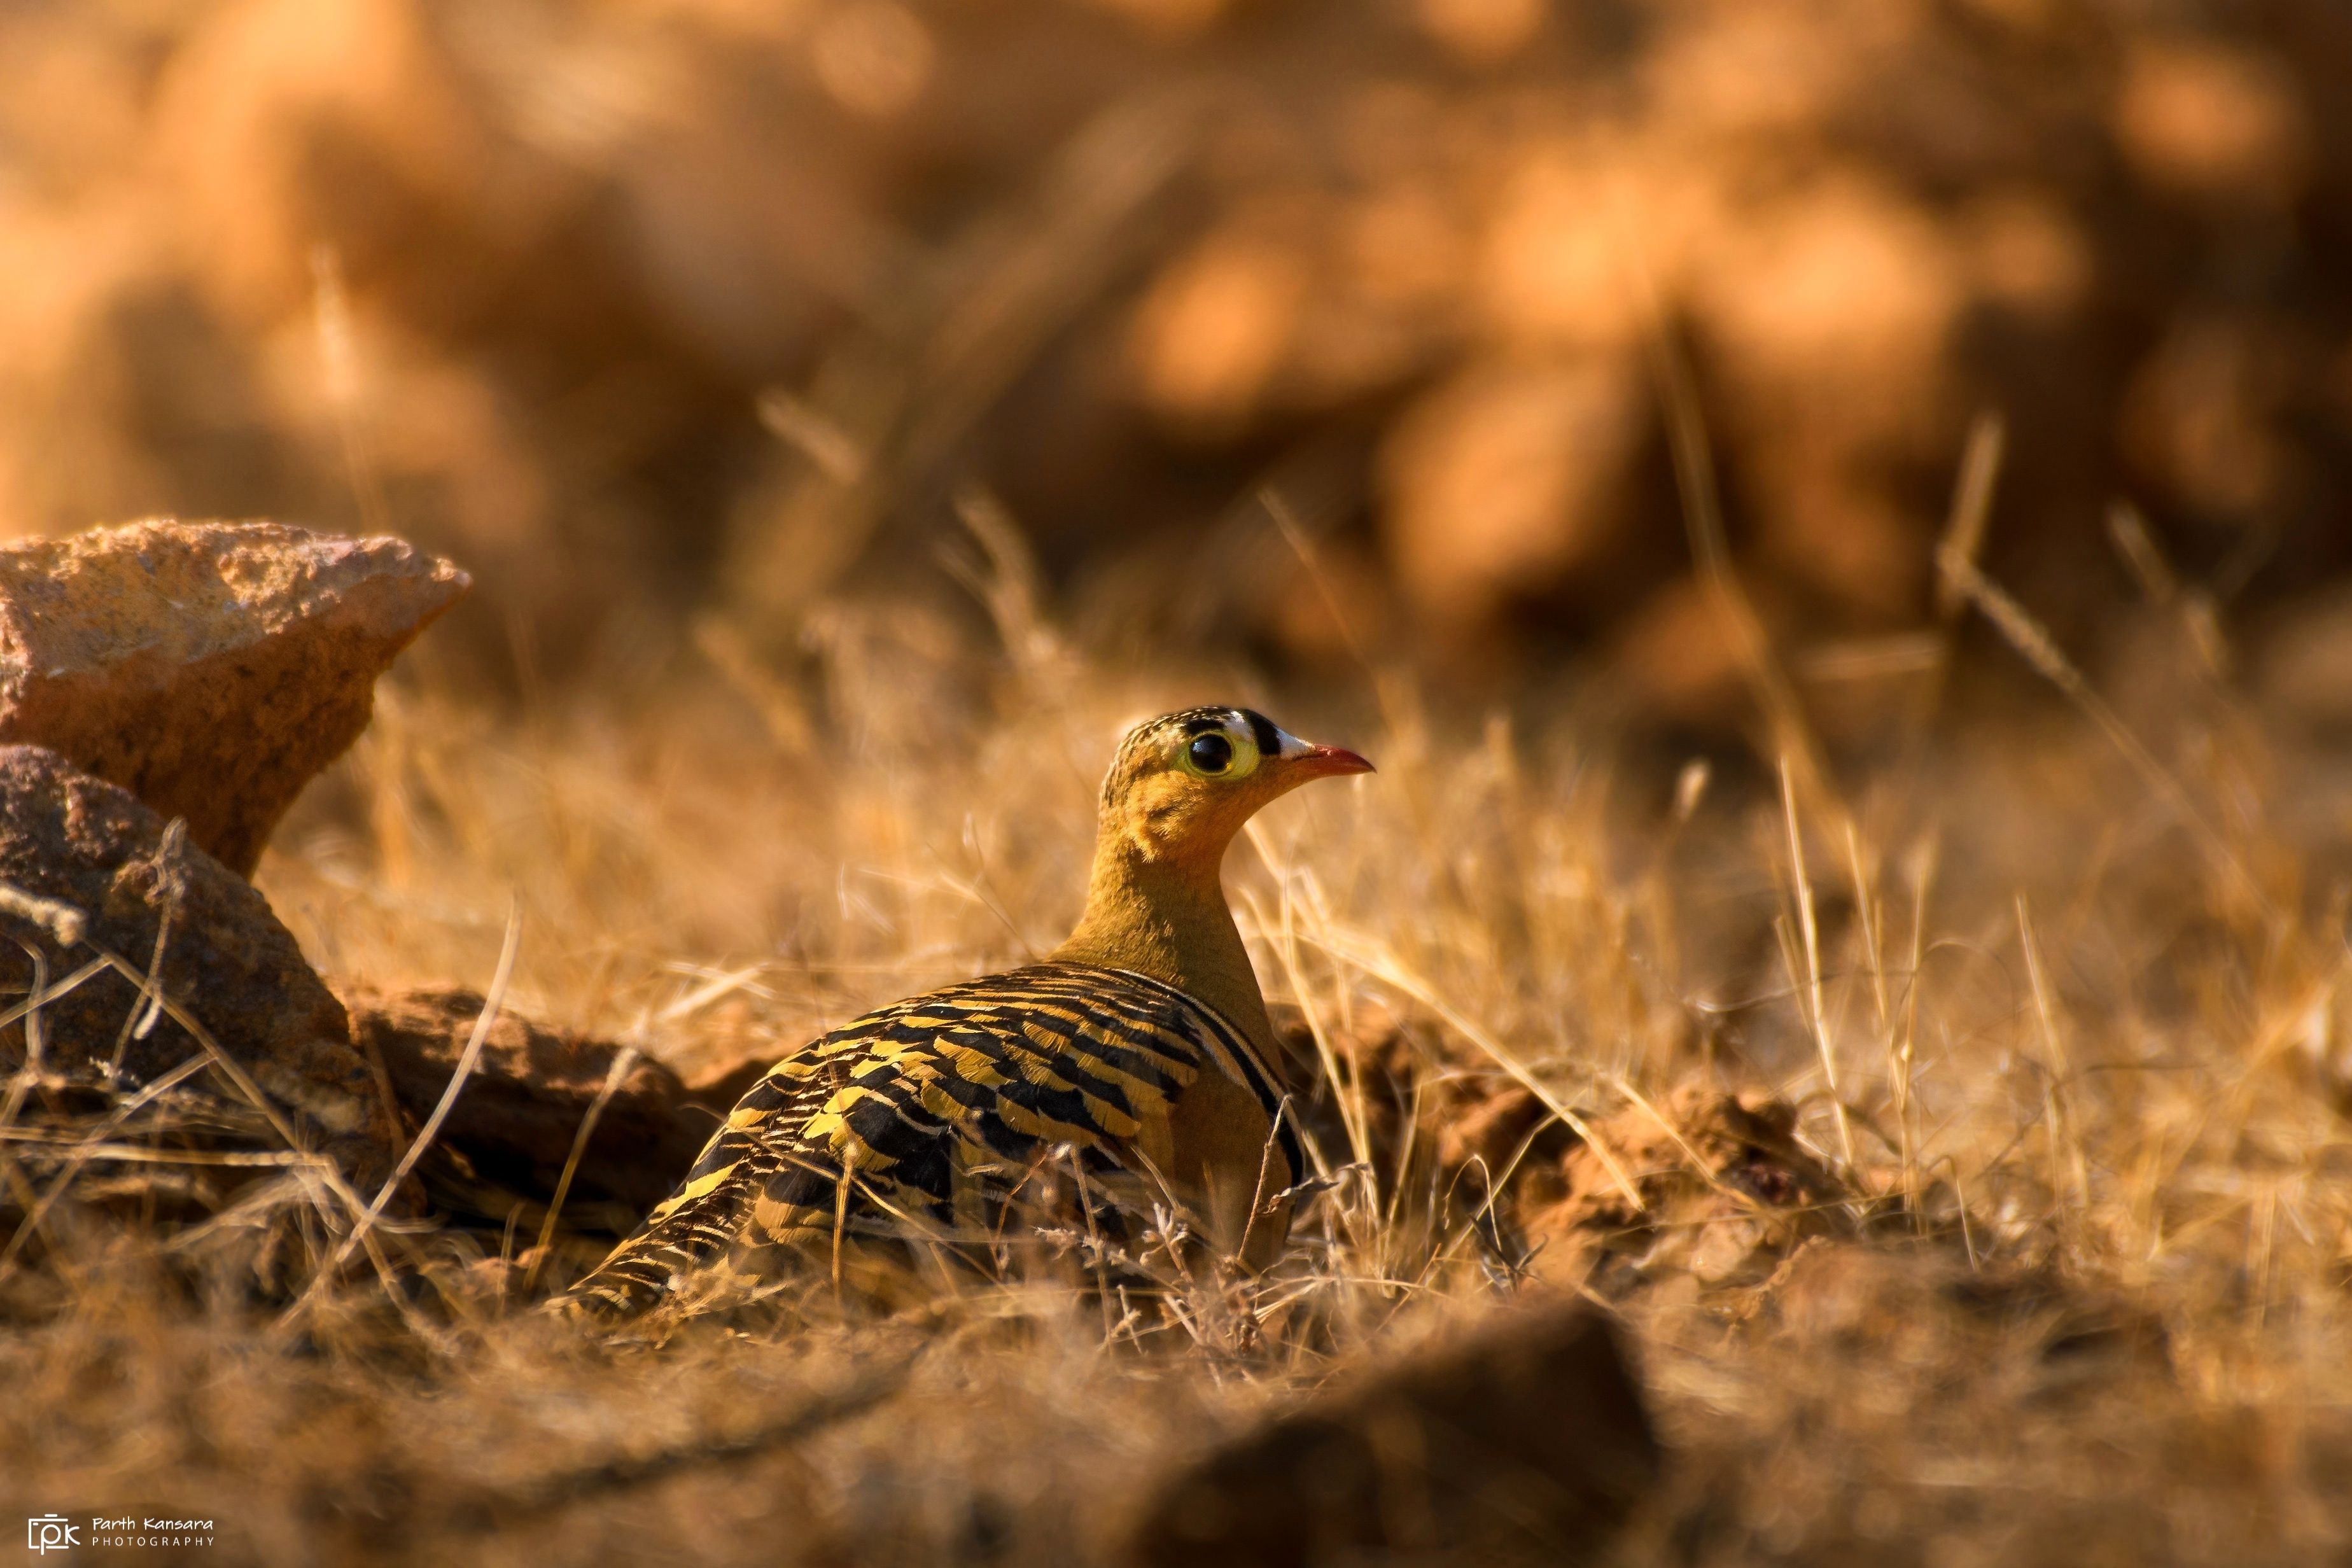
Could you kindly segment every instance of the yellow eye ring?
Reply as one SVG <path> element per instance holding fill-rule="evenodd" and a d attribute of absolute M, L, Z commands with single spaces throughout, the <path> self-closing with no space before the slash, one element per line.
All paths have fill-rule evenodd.
<path fill-rule="evenodd" d="M 1254 742 L 1239 740 L 1225 731 L 1208 731 L 1187 739 L 1175 754 L 1179 769 L 1194 777 L 1215 781 L 1230 781 L 1252 773 L 1260 759 Z"/>

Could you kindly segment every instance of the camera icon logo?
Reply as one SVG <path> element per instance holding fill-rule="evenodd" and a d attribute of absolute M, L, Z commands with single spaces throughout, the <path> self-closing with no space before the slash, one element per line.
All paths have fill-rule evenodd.
<path fill-rule="evenodd" d="M 46 1515 L 27 1519 L 27 1549 L 43 1555 L 51 1551 L 62 1551 L 79 1544 L 74 1527 L 64 1516 Z"/>

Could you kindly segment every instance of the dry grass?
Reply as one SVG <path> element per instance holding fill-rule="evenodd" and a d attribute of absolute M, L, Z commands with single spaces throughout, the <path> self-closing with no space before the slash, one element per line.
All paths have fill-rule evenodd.
<path fill-rule="evenodd" d="M 1043 951 L 1076 913 L 1097 770 L 1121 720 L 1214 691 L 1258 697 L 1300 731 L 1360 743 L 1383 771 L 1278 806 L 1235 852 L 1228 879 L 1269 991 L 1303 1009 L 1325 1064 L 1391 1016 L 1424 1071 L 1423 1117 L 1384 1115 L 1355 1076 L 1333 1076 L 1329 1175 L 1290 1262 L 1255 1289 L 1188 1287 L 1167 1314 L 1121 1319 L 1056 1266 L 883 1319 L 813 1298 L 780 1324 L 605 1347 L 507 1300 L 498 1240 L 387 1223 L 400 1314 L 373 1270 L 354 1268 L 302 1320 L 219 1288 L 194 1296 L 155 1237 L 64 1205 L 9 1289 L 46 1306 L 0 1330 L 0 1497 L 26 1512 L 173 1509 L 220 1521 L 219 1558 L 242 1561 L 1083 1562 L 1100 1558 L 1150 1479 L 1227 1423 L 1513 1292 L 1578 1273 L 1576 1242 L 1520 1205 L 1499 1255 L 1433 1163 L 1374 1140 L 1435 1142 L 1434 1110 L 1524 1084 L 1603 1140 L 1694 1082 L 1770 1089 L 1800 1108 L 1799 1136 L 1853 1192 L 1818 1240 L 1742 1268 L 1704 1269 L 1673 1237 L 1592 1278 L 1626 1317 L 1675 1461 L 1669 1487 L 1622 1551 L 1626 1562 L 2305 1563 L 2352 1549 L 2347 1100 L 2352 971 L 2331 886 L 2326 762 L 2281 752 L 2199 660 L 2176 604 L 2150 608 L 2141 641 L 2179 667 L 2144 710 L 2004 710 L 1838 771 L 1843 789 L 1720 758 L 1714 784 L 1613 758 L 1609 739 L 1562 712 L 1475 720 L 1429 706 L 1402 676 L 1321 706 L 1205 669 L 1131 679 L 1085 663 L 1013 593 L 995 593 L 1006 626 L 984 643 L 905 607 L 834 609 L 805 688 L 683 651 L 586 697 L 494 715 L 419 671 L 388 692 L 378 725 L 283 832 L 260 881 L 324 971 L 341 981 L 488 983 L 512 903 L 522 932 L 509 1005 L 637 1043 L 680 1066 L 798 1040 L 873 1002 Z"/>
<path fill-rule="evenodd" d="M 167 508 L 268 510 L 392 524 L 476 568 L 485 595 L 559 647 L 516 637 L 518 700 L 484 699 L 428 642 L 383 694 L 376 724 L 285 826 L 258 880 L 338 986 L 463 984 L 688 1069 L 779 1050 L 908 991 L 1025 960 L 1076 915 L 1099 771 L 1125 721 L 1234 696 L 1374 755 L 1375 776 L 1284 804 L 1235 848 L 1229 882 L 1270 994 L 1300 1009 L 1328 1184 L 1270 1279 L 1171 1285 L 1164 1308 L 1108 1310 L 1084 1265 L 1040 1251 L 1013 1282 L 942 1289 L 888 1318 L 822 1289 L 771 1321 L 601 1344 L 529 1310 L 593 1247 L 389 1217 L 350 1244 L 372 1193 L 288 1162 L 257 1189 L 302 1233 L 268 1291 L 197 1255 L 236 1223 L 176 1235 L 127 1222 L 81 1176 L 0 1257 L 0 1513 L 175 1513 L 220 1523 L 209 1561 L 1091 1563 L 1179 1458 L 1254 1413 L 1527 1290 L 1584 1289 L 1627 1325 L 1675 1456 L 1665 1489 L 1619 1549 L 1622 1561 L 2303 1563 L 2352 1553 L 2352 772 L 2304 752 L 2234 696 L 2214 607 L 2116 519 L 2120 557 L 2147 592 L 2100 647 L 2062 647 L 1980 566 L 2079 537 L 2075 501 L 2127 480 L 2169 512 L 2297 529 L 2282 575 L 2342 555 L 2305 481 L 2335 471 L 2340 124 L 2310 109 L 2324 6 L 2229 21 L 2242 37 L 2104 5 L 1288 7 L 1128 0 L 1099 8 L 1204 35 L 1021 47 L 1032 9 L 1058 35 L 1085 8 L 882 5 L 582 9 L 558 31 L 456 23 L 475 9 L 352 5 L 340 27 L 282 26 L 304 4 L 31 7 L 22 119 L 47 149 L 0 212 L 25 309 L 23 373 L 0 376 L 0 508 L 20 526 Z M 1645 1209 L 1698 1089 L 1760 1091 L 1792 1107 L 1834 1194 L 1800 1224 L 1697 1202 Z M 896 579 L 968 474 L 1011 493 L 1078 584 L 1058 622 L 1005 510 L 977 493 L 957 574 L 983 610 L 851 596 Z M 1861 642 L 1782 645 L 1926 610 L 1921 476 L 1981 400 L 2016 408 L 2016 513 L 1990 533 L 2000 429 L 1981 423 L 1936 568 L 1943 591 L 1913 631 Z M 888 111 L 818 63 L 824 18 L 893 16 L 937 60 L 932 97 Z M 1486 1227 L 1448 1145 L 1515 1095 L 1572 1128 L 1580 1146 L 1492 1150 L 1511 1190 Z M 1240 660 L 1147 661 L 1153 638 L 1255 640 L 1327 685 L 1270 690 Z M 1618 721 L 1686 723 L 1711 733 L 1743 698 L 1759 739 L 1687 767 Z M 1508 711 L 1465 710 L 1458 687 L 1383 661 L 1434 625 Z M 1566 1162 L 1590 1159 L 1643 1223 L 1600 1235 Z M 1661 546 L 1668 480 L 1689 520 L 1696 592 Z M 533 307 L 440 311 L 450 276 Z M 680 600 L 733 607 L 675 636 Z M 95 1146 L 116 1116 L 45 1131 Z"/>

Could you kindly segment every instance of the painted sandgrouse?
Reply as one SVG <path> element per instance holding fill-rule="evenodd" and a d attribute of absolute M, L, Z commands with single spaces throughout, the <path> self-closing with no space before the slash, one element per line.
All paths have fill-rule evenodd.
<path fill-rule="evenodd" d="M 1303 742 L 1250 710 L 1210 706 L 1169 714 L 1126 735 L 1105 780 L 1087 906 L 1074 934 L 1042 963 L 946 987 L 877 1009 L 788 1055 L 741 1099 L 674 1194 L 570 1293 L 571 1309 L 604 1318 L 634 1315 L 674 1297 L 683 1305 L 708 1299 L 712 1280 L 744 1288 L 789 1268 L 791 1257 L 838 1258 L 845 1237 L 974 1241 L 1000 1236 L 1010 1199 L 1056 1149 L 1075 1150 L 1081 1181 L 1133 1214 L 1172 1201 L 1218 1251 L 1262 1268 L 1283 1247 L 1304 1156 L 1268 1064 L 1276 1047 L 1259 986 L 1223 894 L 1220 866 L 1230 842 L 1251 815 L 1302 783 L 1371 770 L 1355 752 Z"/>

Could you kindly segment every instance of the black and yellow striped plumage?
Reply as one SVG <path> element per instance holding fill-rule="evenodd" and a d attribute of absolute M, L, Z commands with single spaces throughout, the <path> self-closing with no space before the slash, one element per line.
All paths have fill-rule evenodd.
<path fill-rule="evenodd" d="M 776 1271 L 756 1258 L 778 1249 L 824 1257 L 854 1237 L 898 1237 L 962 1244 L 1001 1241 L 1010 1204 L 1039 1163 L 1066 1144 L 1098 1196 L 1134 1214 L 1158 1202 L 1197 1211 L 1218 1206 L 1199 1193 L 1220 1171 L 1255 1217 L 1301 1178 L 1303 1153 L 1263 1054 L 1235 1023 L 1171 984 L 1139 973 L 1084 963 L 1049 963 L 946 987 L 873 1011 L 780 1061 L 741 1100 L 704 1150 L 678 1192 L 572 1292 L 575 1302 L 599 1315 L 632 1314 L 706 1283 L 751 1282 Z M 1248 1250 L 1247 1226 L 1226 1245 Z"/>

